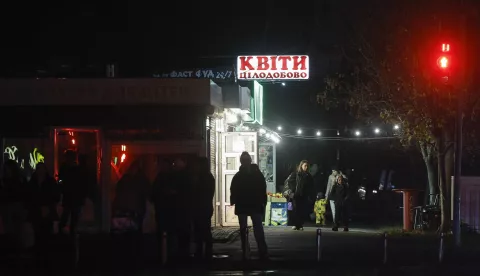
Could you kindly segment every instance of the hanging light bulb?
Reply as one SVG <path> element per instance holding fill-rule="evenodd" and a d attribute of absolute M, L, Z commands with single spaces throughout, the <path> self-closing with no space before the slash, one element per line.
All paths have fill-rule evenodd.
<path fill-rule="evenodd" d="M 282 129 L 282 126 L 278 126 L 277 129 L 279 131 L 283 130 Z"/>
<path fill-rule="evenodd" d="M 321 136 L 321 132 L 319 131 L 317 131 L 316 134 L 317 136 Z"/>
<path fill-rule="evenodd" d="M 297 132 L 297 134 L 300 134 L 298 135 L 302 134 L 302 130 L 300 129 L 298 129 Z"/>
<path fill-rule="evenodd" d="M 355 133 L 356 136 L 360 136 L 361 134 L 361 132 L 357 130 Z"/>

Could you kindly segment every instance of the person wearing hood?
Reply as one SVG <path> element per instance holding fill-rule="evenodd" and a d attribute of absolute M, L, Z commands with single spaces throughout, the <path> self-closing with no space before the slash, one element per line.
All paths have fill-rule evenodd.
<path fill-rule="evenodd" d="M 235 214 L 238 216 L 240 228 L 243 256 L 246 260 L 247 242 L 244 235 L 247 233 L 247 220 L 250 215 L 251 218 L 255 237 L 261 259 L 268 259 L 268 255 L 263 226 L 263 220 L 264 210 L 267 200 L 267 190 L 265 178 L 261 172 L 252 163 L 252 158 L 248 152 L 242 152 L 240 159 L 241 165 L 239 170 L 232 179 L 230 190 L 230 202 L 232 206 L 235 206 Z"/>
<path fill-rule="evenodd" d="M 292 173 L 286 181 L 286 185 L 284 191 L 284 196 L 293 202 L 293 207 L 295 222 L 292 228 L 294 230 L 301 230 L 302 232 L 305 218 L 308 212 L 309 204 L 312 200 L 314 192 L 313 182 L 313 178 L 308 170 L 309 164 L 307 160 L 302 160 L 299 165 L 296 172 Z"/>

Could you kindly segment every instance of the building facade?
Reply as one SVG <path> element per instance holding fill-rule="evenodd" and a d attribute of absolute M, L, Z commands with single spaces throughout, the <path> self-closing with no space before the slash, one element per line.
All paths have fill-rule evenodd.
<path fill-rule="evenodd" d="M 38 80 L 14 79 L 0 81 L 0 90 L 2 94 L 0 113 L 5 119 L 2 124 L 1 133 L 4 152 L 3 158 L 16 160 L 27 177 L 34 171 L 36 164 L 43 161 L 49 167 L 52 174 L 57 175 L 64 150 L 73 149 L 86 158 L 91 171 L 96 172 L 98 199 L 88 201 L 81 222 L 82 226 L 93 231 L 109 231 L 111 218 L 111 204 L 115 195 L 115 185 L 132 161 L 140 159 L 144 164 L 149 180 L 154 181 L 158 162 L 164 160 L 172 160 L 179 156 L 189 161 L 198 156 L 215 155 L 216 131 L 210 132 L 209 126 L 216 125 L 223 103 L 221 88 L 209 80 L 139 79 L 42 79 Z M 149 232 L 154 230 L 154 218 L 152 206 L 148 206 L 149 211 L 145 223 L 145 231 Z"/>
<path fill-rule="evenodd" d="M 229 202 L 231 180 L 240 166 L 240 154 L 247 150 L 256 164 L 265 161 L 265 173 L 268 180 L 268 172 L 274 171 L 274 157 L 263 156 L 259 161 L 259 142 L 267 143 L 271 152 L 280 136 L 262 126 L 263 106 L 261 85 L 256 84 L 253 90 L 234 84 L 220 86 L 207 79 L 20 79 L 0 80 L 0 90 L 2 94 L 0 113 L 4 118 L 0 132 L 4 151 L 3 158 L 17 161 L 26 177 L 30 176 L 39 162 L 44 162 L 53 175 L 57 174 L 65 150 L 73 149 L 86 158 L 90 169 L 97 177 L 96 185 L 98 198 L 88 200 L 81 221 L 82 230 L 108 232 L 110 228 L 112 202 L 115 196 L 116 184 L 132 161 L 140 159 L 145 165 L 147 175 L 152 183 L 155 178 L 159 161 L 170 160 L 180 156 L 189 161 L 198 156 L 205 156 L 210 159 L 211 171 L 216 180 L 216 192 L 213 204 L 215 212 L 211 222 L 217 226 L 237 225 L 238 221 Z M 144 228 L 146 232 L 153 232 L 155 228 L 153 207 L 149 204 Z M 269 179 L 269 184 L 274 186 L 274 179 Z"/>

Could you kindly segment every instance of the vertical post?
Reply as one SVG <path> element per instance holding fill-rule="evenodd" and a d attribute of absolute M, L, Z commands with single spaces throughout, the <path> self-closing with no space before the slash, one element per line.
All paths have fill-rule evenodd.
<path fill-rule="evenodd" d="M 460 197 L 460 189 L 462 162 L 463 132 L 463 115 L 464 89 L 466 87 L 467 71 L 467 28 L 466 11 L 462 0 L 460 3 L 461 14 L 460 29 L 461 35 L 460 40 L 462 51 L 458 52 L 462 54 L 461 58 L 460 77 L 460 85 L 458 93 L 458 102 L 456 118 L 456 133 L 455 138 L 456 138 L 454 158 L 455 169 L 454 172 L 453 195 L 454 199 L 453 214 L 453 227 L 454 243 L 457 248 L 461 246 L 461 238 Z"/>
<path fill-rule="evenodd" d="M 1 137 L 1 143 L 2 151 L 5 151 L 5 137 Z M 5 154 L 6 153 L 2 152 L 2 157 L 1 161 L 2 162 L 1 165 L 2 163 L 2 167 L 5 162 Z"/>
<path fill-rule="evenodd" d="M 316 232 L 317 234 L 317 261 L 320 262 L 322 257 L 321 250 L 321 230 L 319 227 Z"/>
<path fill-rule="evenodd" d="M 53 170 L 54 174 L 54 178 L 59 181 L 58 177 L 59 165 L 59 157 L 58 150 L 59 152 L 58 145 L 58 132 L 56 128 L 54 128 L 53 131 L 53 144 L 54 142 L 53 149 L 53 154 L 54 154 L 53 158 L 54 168 Z"/>
<path fill-rule="evenodd" d="M 167 263 L 168 255 L 167 257 L 168 252 L 167 247 L 168 249 L 167 240 L 167 233 L 165 232 L 162 233 L 161 250 L 161 264 L 164 265 Z"/>
<path fill-rule="evenodd" d="M 454 158 L 455 159 L 454 163 L 455 163 L 453 190 L 454 203 L 453 208 L 453 229 L 455 245 L 458 248 L 461 244 L 460 206 L 460 192 L 461 178 L 462 156 L 462 142 L 463 138 L 462 127 L 463 123 L 462 100 L 461 95 L 457 95 L 459 96 L 458 101 L 457 119 L 456 126 L 456 138 Z"/>
<path fill-rule="evenodd" d="M 444 258 L 444 233 L 441 233 L 440 239 L 439 256 L 439 263 L 442 263 Z"/>
<path fill-rule="evenodd" d="M 386 264 L 388 259 L 387 255 L 388 249 L 387 251 L 388 245 L 388 236 L 386 232 L 384 234 L 384 253 L 383 262 L 384 266 Z"/>
<path fill-rule="evenodd" d="M 111 218 L 110 204 L 111 200 L 110 198 L 111 172 L 111 145 L 104 135 L 104 132 L 100 130 L 101 144 L 101 178 L 102 180 L 100 184 L 101 200 L 101 210 L 102 214 L 101 219 L 102 219 L 101 230 L 106 233 L 110 232 Z"/>
<path fill-rule="evenodd" d="M 410 214 L 411 199 L 411 195 L 410 191 L 404 190 L 403 193 L 403 228 L 405 231 L 409 231 L 412 230 L 412 226 Z"/>
<path fill-rule="evenodd" d="M 338 142 L 337 141 L 336 157 L 336 164 L 338 168 L 340 165 L 340 148 L 339 148 L 340 146 Z M 338 131 L 337 134 L 339 133 Z"/>

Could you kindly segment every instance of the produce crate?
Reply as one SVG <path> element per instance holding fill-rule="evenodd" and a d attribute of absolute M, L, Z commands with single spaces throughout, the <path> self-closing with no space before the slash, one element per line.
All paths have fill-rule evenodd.
<path fill-rule="evenodd" d="M 284 198 L 278 198 L 272 197 L 270 201 L 270 202 L 275 203 L 285 203 L 288 201 Z"/>
<path fill-rule="evenodd" d="M 287 209 L 287 202 L 279 203 L 281 202 L 277 202 L 273 203 L 272 201 L 271 205 L 270 224 L 273 226 L 286 226 L 288 222 Z"/>
<path fill-rule="evenodd" d="M 268 199 L 267 201 L 270 202 L 287 202 L 286 200 L 281 193 L 277 193 L 275 194 L 269 194 L 267 195 Z"/>

